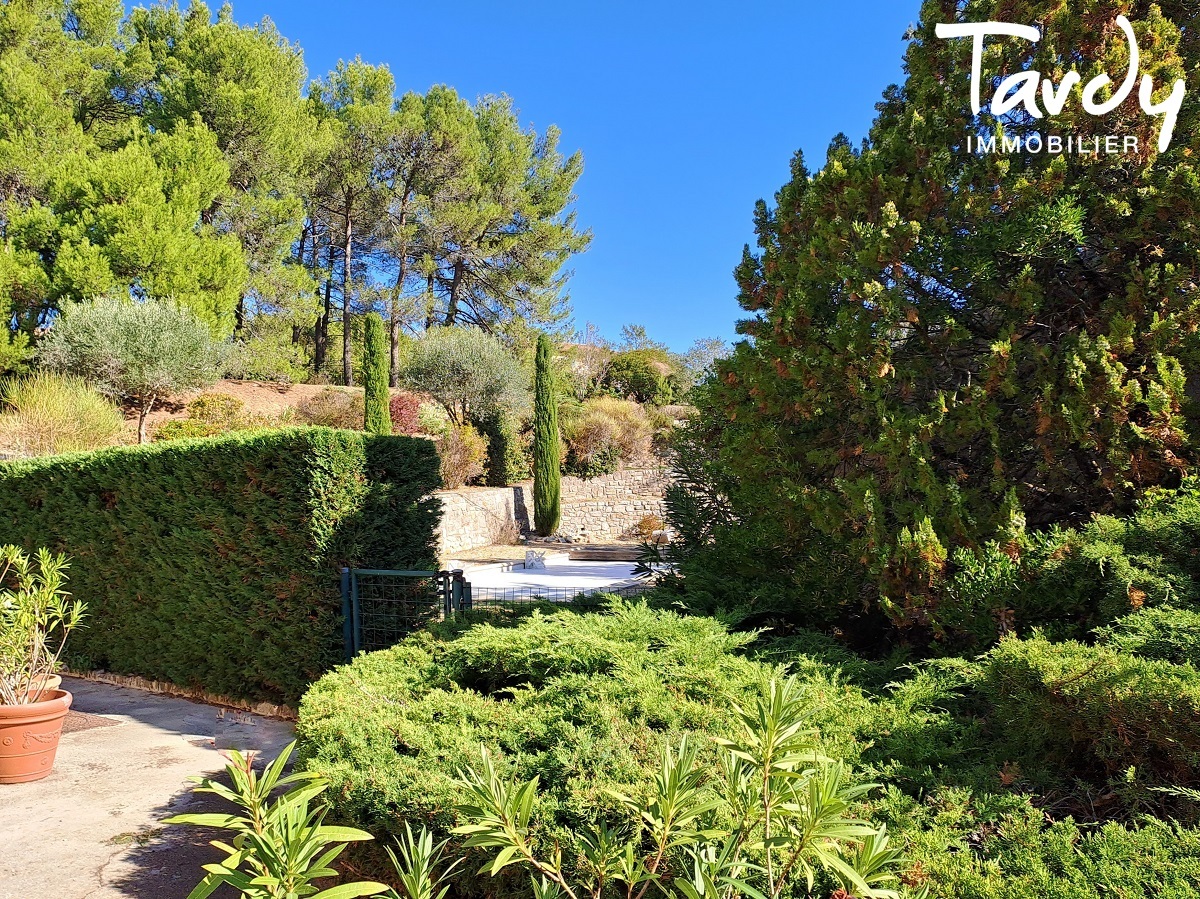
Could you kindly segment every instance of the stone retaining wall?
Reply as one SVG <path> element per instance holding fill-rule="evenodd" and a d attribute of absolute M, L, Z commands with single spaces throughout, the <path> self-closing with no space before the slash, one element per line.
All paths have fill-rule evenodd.
<path fill-rule="evenodd" d="M 559 533 L 582 542 L 607 542 L 630 537 L 633 529 L 647 516 L 664 517 L 663 497 L 670 477 L 664 469 L 628 469 L 591 479 L 562 478 L 562 520 Z M 513 541 L 517 535 L 530 533 L 532 514 L 532 482 L 527 482 L 503 488 L 463 488 L 438 493 L 444 511 L 439 536 L 440 555 L 445 559 L 467 549 Z"/>

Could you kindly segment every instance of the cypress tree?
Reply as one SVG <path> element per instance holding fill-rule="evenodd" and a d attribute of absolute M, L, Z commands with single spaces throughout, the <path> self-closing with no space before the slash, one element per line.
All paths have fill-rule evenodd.
<path fill-rule="evenodd" d="M 369 313 L 365 319 L 365 350 L 363 364 L 363 375 L 365 394 L 364 428 L 367 432 L 386 435 L 392 433 L 389 403 L 389 354 L 388 339 L 382 319 L 377 313 Z"/>
<path fill-rule="evenodd" d="M 557 531 L 561 518 L 561 486 L 559 428 L 553 377 L 550 366 L 551 346 L 549 338 L 543 333 L 538 336 L 535 361 L 534 396 L 534 443 L 533 447 L 534 475 L 534 519 L 535 529 L 539 535 L 548 536 Z"/>

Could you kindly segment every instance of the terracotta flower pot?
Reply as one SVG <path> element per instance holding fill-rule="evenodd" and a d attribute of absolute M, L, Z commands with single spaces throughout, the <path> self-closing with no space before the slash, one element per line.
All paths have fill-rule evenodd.
<path fill-rule="evenodd" d="M 47 691 L 57 690 L 61 688 L 62 680 L 61 676 L 56 674 L 45 675 L 41 682 L 40 689 Z"/>
<path fill-rule="evenodd" d="M 39 702 L 23 705 L 0 705 L 0 784 L 20 783 L 40 779 L 48 775 L 52 768 L 64 720 L 73 698 L 69 692 L 60 689 L 47 692 Z"/>

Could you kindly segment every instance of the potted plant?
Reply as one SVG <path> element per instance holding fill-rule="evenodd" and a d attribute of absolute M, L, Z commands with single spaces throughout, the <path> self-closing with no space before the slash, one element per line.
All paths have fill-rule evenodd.
<path fill-rule="evenodd" d="M 38 550 L 35 560 L 19 546 L 0 546 L 0 784 L 33 781 L 48 775 L 52 767 L 64 720 L 72 701 L 71 693 L 58 688 L 52 679 L 69 635 L 78 626 L 84 612 L 84 603 L 74 599 L 62 588 L 66 580 L 67 557 L 53 554 L 44 548 Z"/>

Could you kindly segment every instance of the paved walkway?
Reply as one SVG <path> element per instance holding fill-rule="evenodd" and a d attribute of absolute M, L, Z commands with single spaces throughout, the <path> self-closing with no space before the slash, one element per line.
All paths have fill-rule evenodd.
<path fill-rule="evenodd" d="M 292 739 L 292 727 L 288 723 L 171 697 L 66 677 L 64 685 L 75 697 L 52 774 L 38 782 L 0 787 L 0 899 L 51 897 L 55 899 L 184 899 L 202 875 L 200 866 L 220 857 L 207 843 L 216 832 L 161 824 L 162 819 L 185 810 L 224 810 L 225 804 L 215 797 L 193 794 L 187 776 L 222 772 L 225 762 L 218 748 L 257 748 L 271 758 Z"/>

